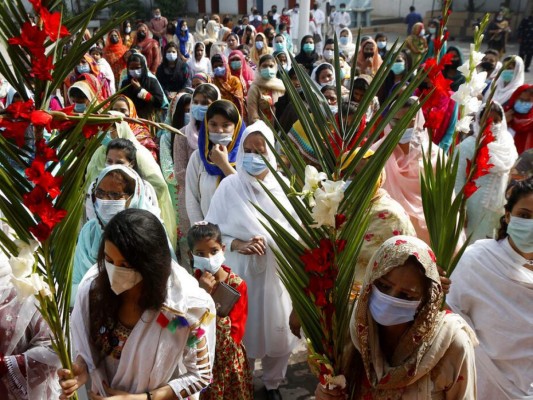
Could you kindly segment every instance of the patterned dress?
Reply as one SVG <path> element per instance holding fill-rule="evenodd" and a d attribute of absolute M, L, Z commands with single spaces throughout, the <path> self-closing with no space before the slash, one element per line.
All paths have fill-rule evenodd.
<path fill-rule="evenodd" d="M 230 399 L 249 400 L 253 399 L 253 380 L 246 353 L 242 340 L 244 333 L 247 316 L 247 289 L 245 281 L 225 266 L 223 267 L 229 274 L 226 283 L 240 292 L 241 296 L 227 317 L 217 317 L 216 346 L 216 352 L 214 365 L 212 373 L 213 381 L 200 395 L 200 400 L 219 400 Z"/>

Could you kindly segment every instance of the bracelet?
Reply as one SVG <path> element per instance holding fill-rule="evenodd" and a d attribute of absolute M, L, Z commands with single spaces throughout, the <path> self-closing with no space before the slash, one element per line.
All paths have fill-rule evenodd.
<path fill-rule="evenodd" d="M 150 392 L 148 390 L 146 393 L 147 396 L 147 400 L 152 400 L 152 396 Z"/>

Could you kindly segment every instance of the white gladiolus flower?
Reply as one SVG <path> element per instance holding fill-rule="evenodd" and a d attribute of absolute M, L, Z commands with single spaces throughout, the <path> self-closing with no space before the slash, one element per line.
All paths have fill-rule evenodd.
<path fill-rule="evenodd" d="M 474 67 L 475 67 L 480 64 L 484 56 L 484 53 L 479 52 L 475 50 L 475 45 L 476 44 L 472 43 L 470 45 L 470 51 L 471 57 L 473 61 Z"/>
<path fill-rule="evenodd" d="M 467 115 L 477 113 L 480 109 L 482 102 L 482 101 L 477 99 L 477 97 L 472 97 L 468 99 L 468 100 L 464 105 L 464 115 Z"/>
<path fill-rule="evenodd" d="M 17 278 L 14 276 L 11 277 L 11 282 L 15 288 L 17 293 L 17 298 L 19 302 L 23 302 L 29 297 L 34 295 L 38 293 L 33 284 L 32 280 L 29 278 Z"/>
<path fill-rule="evenodd" d="M 463 64 L 457 69 L 463 76 L 467 77 L 470 73 L 470 65 L 469 61 L 468 61 Z"/>
<path fill-rule="evenodd" d="M 473 119 L 473 117 L 467 115 L 459 120 L 456 126 L 456 130 L 464 133 L 468 133 L 470 130 L 470 125 Z"/>
<path fill-rule="evenodd" d="M 325 181 L 327 179 L 327 175 L 323 172 L 319 172 L 314 166 L 306 165 L 305 170 L 305 183 L 303 189 L 303 193 L 312 193 L 319 187 L 321 182 Z"/>
<path fill-rule="evenodd" d="M 484 71 L 478 73 L 475 69 L 472 73 L 469 85 L 471 89 L 471 94 L 472 96 L 476 96 L 480 95 L 485 88 L 487 84 L 486 81 L 487 77 L 487 73 L 488 72 Z"/>
<path fill-rule="evenodd" d="M 34 258 L 32 257 L 22 256 L 24 257 L 12 257 L 8 260 L 11 267 L 13 276 L 17 278 L 23 278 L 28 277 L 32 273 L 34 262 Z"/>
<path fill-rule="evenodd" d="M 24 241 L 20 240 L 15 240 L 15 243 L 20 252 L 22 252 L 26 250 L 33 254 L 37 250 L 40 245 L 41 244 L 37 241 L 32 239 L 30 239 L 28 244 Z"/>
<path fill-rule="evenodd" d="M 468 84 L 466 82 L 462 84 L 461 84 L 458 89 L 451 97 L 454 101 L 460 105 L 464 105 L 470 100 L 471 96 L 470 94 L 471 90 Z"/>
<path fill-rule="evenodd" d="M 329 181 L 327 180 L 322 183 L 322 188 L 318 188 L 315 192 L 315 196 L 314 196 L 316 203 L 312 211 L 313 218 L 316 222 L 315 228 L 324 225 L 334 227 L 335 225 L 335 216 L 337 213 L 339 205 L 345 195 L 343 190 L 345 182 L 343 181 Z"/>
<path fill-rule="evenodd" d="M 42 275 L 35 273 L 33 273 L 30 277 L 30 279 L 35 290 L 35 293 L 40 293 L 42 296 L 51 298 L 52 296 L 48 283 L 44 281 L 44 279 Z"/>

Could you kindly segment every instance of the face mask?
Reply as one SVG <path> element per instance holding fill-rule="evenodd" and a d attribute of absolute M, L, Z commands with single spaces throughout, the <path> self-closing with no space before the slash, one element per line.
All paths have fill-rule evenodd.
<path fill-rule="evenodd" d="M 218 77 L 224 77 L 226 72 L 226 68 L 224 67 L 216 67 L 214 70 L 214 75 Z"/>
<path fill-rule="evenodd" d="M 119 43 L 119 39 L 115 37 L 111 37 L 110 40 L 111 43 L 113 44 L 117 44 Z"/>
<path fill-rule="evenodd" d="M 405 70 L 405 62 L 394 62 L 390 70 L 396 75 L 402 74 Z"/>
<path fill-rule="evenodd" d="M 154 14 L 154 17 L 157 19 L 161 18 L 161 14 Z"/>
<path fill-rule="evenodd" d="M 430 34 L 432 35 L 436 34 L 437 29 L 432 27 L 429 27 L 428 29 Z"/>
<path fill-rule="evenodd" d="M 332 50 L 324 50 L 323 55 L 326 60 L 332 60 L 334 57 L 334 51 Z"/>
<path fill-rule="evenodd" d="M 209 258 L 201 257 L 193 255 L 193 264 L 194 268 L 203 271 L 209 272 L 214 275 L 220 269 L 222 265 L 225 260 L 224 253 L 223 251 L 218 251 L 216 254 Z"/>
<path fill-rule="evenodd" d="M 406 129 L 399 142 L 401 144 L 405 144 L 410 142 L 414 132 L 414 128 L 410 128 Z"/>
<path fill-rule="evenodd" d="M 209 139 L 212 143 L 221 145 L 225 147 L 226 147 L 231 143 L 233 139 L 232 135 L 223 134 L 215 133 L 209 133 Z"/>
<path fill-rule="evenodd" d="M 256 49 L 259 50 L 263 49 L 264 45 L 265 44 L 261 41 L 257 41 L 255 44 Z"/>
<path fill-rule="evenodd" d="M 275 50 L 276 51 L 280 51 L 278 52 L 285 51 L 285 44 L 283 43 L 276 43 L 274 44 Z"/>
<path fill-rule="evenodd" d="M 111 286 L 111 288 L 116 295 L 118 295 L 132 288 L 143 280 L 142 275 L 137 271 L 131 268 L 118 267 L 111 263 L 105 260 L 105 265 L 108 276 Z"/>
<path fill-rule="evenodd" d="M 494 65 L 490 62 L 485 61 L 480 64 L 481 68 L 485 71 L 491 71 L 495 69 Z"/>
<path fill-rule="evenodd" d="M 422 29 L 419 34 L 419 36 L 424 36 L 425 34 L 425 29 Z"/>
<path fill-rule="evenodd" d="M 267 79 L 271 79 L 276 77 L 276 70 L 273 68 L 262 68 L 260 72 L 262 78 Z"/>
<path fill-rule="evenodd" d="M 74 106 L 74 112 L 79 113 L 84 113 L 87 107 L 85 103 L 75 103 Z"/>
<path fill-rule="evenodd" d="M 310 53 L 314 51 L 314 47 L 315 48 L 313 43 L 305 43 L 303 46 L 303 51 L 307 53 Z"/>
<path fill-rule="evenodd" d="M 138 32 L 137 35 L 138 38 L 142 40 L 144 40 L 146 37 L 146 33 L 144 32 Z"/>
<path fill-rule="evenodd" d="M 137 70 L 128 69 L 128 74 L 129 74 L 131 78 L 137 79 L 141 78 L 142 74 L 142 69 L 135 69 Z"/>
<path fill-rule="evenodd" d="M 79 65 L 76 67 L 79 74 L 89 73 L 90 71 L 90 66 L 87 64 L 82 64 L 84 65 Z"/>
<path fill-rule="evenodd" d="M 127 34 L 131 33 L 131 27 L 126 27 L 125 30 L 126 35 Z"/>
<path fill-rule="evenodd" d="M 166 53 L 166 58 L 167 60 L 172 62 L 177 60 L 177 53 Z"/>
<path fill-rule="evenodd" d="M 245 153 L 243 159 L 243 167 L 246 172 L 252 176 L 256 176 L 264 172 L 267 167 L 265 162 L 260 155 L 251 153 Z"/>
<path fill-rule="evenodd" d="M 378 41 L 377 43 L 377 47 L 380 49 L 385 49 L 387 45 L 387 42 L 385 41 Z"/>
<path fill-rule="evenodd" d="M 503 81 L 503 82 L 507 83 L 511 82 L 514 76 L 514 70 L 503 70 L 501 74 L 501 78 Z"/>
<path fill-rule="evenodd" d="M 348 44 L 349 38 L 346 36 L 341 36 L 339 40 L 340 44 L 343 46 L 349 45 Z"/>
<path fill-rule="evenodd" d="M 296 13 L 300 10 L 298 9 L 300 8 L 296 7 L 292 10 Z"/>
<path fill-rule="evenodd" d="M 342 13 L 345 12 L 345 8 L 340 8 L 340 12 Z"/>
<path fill-rule="evenodd" d="M 242 64 L 241 61 L 231 61 L 230 64 L 231 69 L 234 70 L 240 70 L 242 68 Z"/>
<path fill-rule="evenodd" d="M 190 122 L 191 118 L 191 114 L 190 112 L 188 113 L 184 113 L 184 125 L 188 125 Z"/>
<path fill-rule="evenodd" d="M 338 106 L 336 105 L 329 105 L 330 111 L 334 114 L 336 114 L 338 111 Z"/>
<path fill-rule="evenodd" d="M 333 80 L 327 82 L 321 83 L 319 84 L 322 89 L 324 86 L 328 86 L 328 85 L 332 86 L 336 86 L 336 82 L 335 79 L 331 79 Z"/>
<path fill-rule="evenodd" d="M 498 21 L 502 21 L 503 19 L 503 17 L 501 16 L 499 16 L 495 19 Z"/>
<path fill-rule="evenodd" d="M 521 252 L 526 253 L 533 253 L 533 219 L 527 219 L 511 216 L 510 221 L 507 228 L 507 232 L 515 245 Z"/>
<path fill-rule="evenodd" d="M 206 105 L 193 104 L 191 107 L 191 114 L 193 118 L 197 121 L 201 122 L 204 120 L 206 112 L 207 112 L 208 106 Z"/>
<path fill-rule="evenodd" d="M 369 302 L 369 306 L 370 312 L 374 320 L 379 324 L 383 326 L 392 326 L 412 321 L 419 306 L 421 301 L 416 301 L 404 300 L 393 297 L 383 293 L 375 286 L 373 286 Z"/>
<path fill-rule="evenodd" d="M 187 31 L 188 28 L 186 26 L 182 26 L 181 29 L 182 33 L 183 32 Z"/>
<path fill-rule="evenodd" d="M 264 25 L 268 24 L 268 19 L 263 19 L 262 22 Z"/>
<path fill-rule="evenodd" d="M 532 102 L 528 102 L 521 100 L 517 100 L 515 103 L 513 108 L 517 113 L 522 114 L 528 114 L 532 108 L 533 107 L 533 103 Z"/>
<path fill-rule="evenodd" d="M 101 143 L 104 146 L 106 146 L 113 140 L 110 133 L 108 132 L 106 133 L 105 133 L 104 137 Z"/>
<path fill-rule="evenodd" d="M 118 200 L 107 200 L 96 198 L 95 205 L 95 210 L 104 225 L 107 225 L 110 220 L 117 214 L 122 211 L 126 209 L 126 199 Z"/>

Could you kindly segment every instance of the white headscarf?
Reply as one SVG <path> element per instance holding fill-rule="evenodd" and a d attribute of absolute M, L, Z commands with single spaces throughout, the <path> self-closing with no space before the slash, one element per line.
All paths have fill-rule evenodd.
<path fill-rule="evenodd" d="M 519 87 L 524 84 L 524 63 L 521 57 L 517 56 L 514 56 L 515 65 L 513 79 L 509 83 L 505 84 L 501 76 L 496 83 L 496 89 L 494 93 L 493 100 L 500 104 L 504 105 L 510 99 L 512 95 L 515 91 Z M 487 101 L 491 91 L 490 89 L 486 91 L 484 97 L 484 101 Z"/>
<path fill-rule="evenodd" d="M 333 74 L 334 74 L 334 68 L 332 64 L 325 62 L 318 64 L 312 71 L 310 77 L 313 82 L 320 90 L 322 87 L 320 83 L 319 84 L 317 73 L 318 73 L 318 69 L 326 68 L 325 65 L 328 65 Z M 335 75 L 333 75 L 333 80 L 327 84 L 330 85 L 334 86 L 336 85 L 335 80 Z"/>
<path fill-rule="evenodd" d="M 343 28 L 339 33 L 338 37 L 339 43 L 339 51 L 341 51 L 347 56 L 346 61 L 350 61 L 354 55 L 355 54 L 356 46 L 353 42 L 353 36 L 349 28 Z M 344 46 L 340 44 L 340 41 L 341 33 L 345 31 L 348 32 L 348 44 Z"/>

